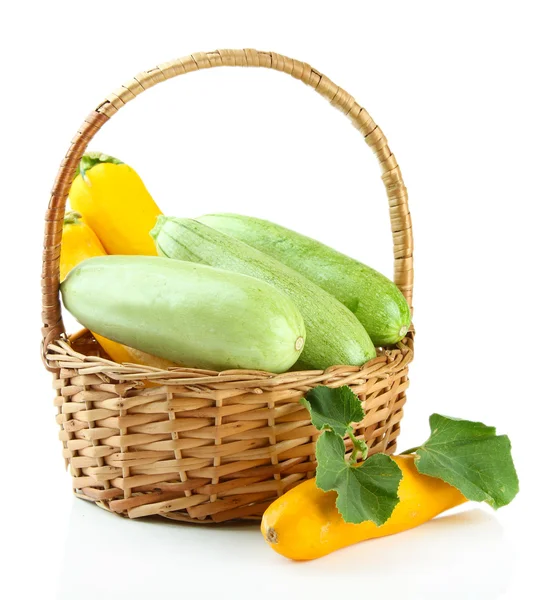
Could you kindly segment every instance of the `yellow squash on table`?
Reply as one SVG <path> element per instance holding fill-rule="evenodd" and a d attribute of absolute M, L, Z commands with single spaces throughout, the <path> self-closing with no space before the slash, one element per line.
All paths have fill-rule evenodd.
<path fill-rule="evenodd" d="M 81 214 L 84 222 L 93 229 L 108 254 L 129 255 L 157 255 L 155 244 L 149 233 L 155 225 L 157 217 L 162 214 L 139 176 L 132 167 L 111 156 L 96 152 L 85 153 L 81 160 L 69 193 L 70 207 Z"/>
<path fill-rule="evenodd" d="M 271 504 L 263 515 L 261 531 L 271 548 L 283 556 L 296 560 L 309 560 L 321 557 L 341 548 L 362 541 L 398 533 L 422 524 L 441 513 L 467 501 L 460 491 L 439 479 L 420 474 L 416 469 L 414 455 L 400 455 L 393 458 L 403 473 L 398 492 L 400 500 L 391 516 L 383 525 L 379 526 L 370 521 L 354 524 L 345 522 L 336 507 L 336 492 L 325 492 L 317 488 L 315 479 L 308 480 L 289 491 Z"/>
<path fill-rule="evenodd" d="M 71 269 L 86 259 L 107 254 L 103 246 L 94 231 L 81 219 L 79 212 L 72 211 L 65 214 L 63 227 L 60 266 L 60 280 L 64 280 Z M 127 362 L 143 365 L 152 366 L 164 369 L 176 365 L 169 361 L 118 343 L 92 332 L 93 335 L 99 344 L 109 356 L 113 360 L 120 363 Z"/>

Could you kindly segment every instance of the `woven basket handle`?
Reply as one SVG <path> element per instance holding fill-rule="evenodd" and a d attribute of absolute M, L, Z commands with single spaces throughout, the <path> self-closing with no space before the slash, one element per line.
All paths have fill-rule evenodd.
<path fill-rule="evenodd" d="M 271 52 L 263 52 L 250 49 L 236 50 L 219 50 L 207 53 L 197 53 L 163 64 L 140 74 L 108 96 L 85 120 L 75 136 L 57 174 L 46 215 L 42 273 L 43 356 L 48 344 L 65 333 L 62 319 L 59 292 L 59 266 L 61 239 L 66 200 L 76 168 L 89 142 L 106 121 L 128 102 L 150 87 L 175 76 L 202 69 L 223 66 L 248 66 L 269 68 L 286 73 L 312 87 L 333 105 L 347 115 L 377 156 L 382 170 L 382 179 L 388 195 L 394 250 L 394 281 L 412 307 L 413 271 L 413 243 L 411 221 L 407 200 L 407 192 L 395 157 L 390 151 L 385 136 L 367 112 L 346 92 L 308 64 Z"/>

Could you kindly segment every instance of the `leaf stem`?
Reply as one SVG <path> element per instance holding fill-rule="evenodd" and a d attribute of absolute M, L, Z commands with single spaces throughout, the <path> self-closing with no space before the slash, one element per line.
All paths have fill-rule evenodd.
<path fill-rule="evenodd" d="M 369 449 L 365 442 L 356 438 L 353 429 L 351 425 L 347 432 L 353 444 L 353 450 L 351 454 L 349 460 L 352 465 L 356 461 L 358 452 L 362 453 L 362 458 L 364 461 L 367 457 Z"/>

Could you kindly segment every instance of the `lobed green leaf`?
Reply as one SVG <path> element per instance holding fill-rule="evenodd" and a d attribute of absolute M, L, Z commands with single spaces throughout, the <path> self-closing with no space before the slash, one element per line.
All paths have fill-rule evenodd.
<path fill-rule="evenodd" d="M 339 388 L 330 388 L 326 386 L 317 386 L 308 392 L 305 398 L 300 401 L 308 410 L 313 424 L 319 431 L 329 429 L 341 436 L 345 436 L 348 432 L 352 430 L 351 423 L 361 421 L 365 415 L 360 400 L 347 385 Z"/>
<path fill-rule="evenodd" d="M 509 504 L 519 491 L 519 482 L 512 458 L 510 439 L 505 435 L 496 435 L 496 429 L 480 423 L 433 414 L 430 418 L 431 435 L 423 445 L 415 449 L 417 469 L 420 473 L 441 479 L 460 490 L 467 499 L 474 501 L 484 501 L 496 509 Z"/>

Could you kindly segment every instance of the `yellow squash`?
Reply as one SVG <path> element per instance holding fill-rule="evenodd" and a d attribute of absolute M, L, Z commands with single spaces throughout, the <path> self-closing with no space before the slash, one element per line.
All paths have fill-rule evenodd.
<path fill-rule="evenodd" d="M 104 337 L 96 333 L 93 333 L 94 337 L 104 350 L 110 357 L 114 361 L 120 363 L 131 363 L 148 366 L 156 367 L 162 369 L 166 369 L 177 366 L 176 364 L 163 358 L 157 357 L 142 351 L 119 343 Z"/>
<path fill-rule="evenodd" d="M 60 280 L 64 280 L 70 270 L 85 259 L 97 256 L 106 255 L 105 249 L 92 229 L 84 223 L 79 213 L 72 211 L 65 214 L 63 227 L 60 266 Z M 92 332 L 96 340 L 113 361 L 121 363 L 128 362 L 143 365 L 152 366 L 164 369 L 176 365 L 169 361 L 118 343 Z"/>
<path fill-rule="evenodd" d="M 81 214 L 85 223 L 90 226 L 97 235 L 108 254 L 141 255 L 157 255 L 155 243 L 149 234 L 161 212 L 137 173 L 129 166 L 115 158 L 104 154 L 91 152 L 84 155 L 72 184 L 69 195 L 71 208 Z"/>
<path fill-rule="evenodd" d="M 309 560 L 321 557 L 341 548 L 361 541 L 401 532 L 424 523 L 439 514 L 466 501 L 465 497 L 455 488 L 438 479 L 420 474 L 415 467 L 414 456 L 401 455 L 394 458 L 403 475 L 398 491 L 400 500 L 387 522 L 380 527 L 370 521 L 359 524 L 351 524 L 344 522 L 336 507 L 336 492 L 324 492 L 316 487 L 315 479 L 308 480 L 288 492 L 273 502 L 264 513 L 261 525 L 261 530 L 266 540 L 275 551 L 288 558 L 296 560 Z"/>
<path fill-rule="evenodd" d="M 75 211 L 71 211 L 66 213 L 64 217 L 60 261 L 60 281 L 64 280 L 71 269 L 85 259 L 93 257 L 106 255 L 106 252 L 100 241 L 94 231 L 84 223 L 79 213 Z"/>

